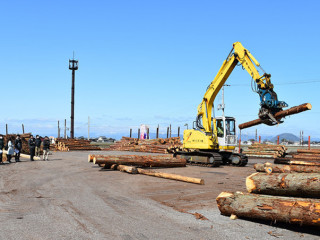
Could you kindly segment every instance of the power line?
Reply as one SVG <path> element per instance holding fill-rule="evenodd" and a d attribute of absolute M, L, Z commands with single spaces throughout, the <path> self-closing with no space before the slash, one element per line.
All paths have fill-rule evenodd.
<path fill-rule="evenodd" d="M 276 83 L 277 87 L 279 85 L 288 85 L 303 84 L 318 83 L 320 83 L 320 80 L 313 80 L 309 81 L 300 81 L 292 82 L 280 83 Z M 248 86 L 248 84 L 231 84 L 231 86 Z"/>

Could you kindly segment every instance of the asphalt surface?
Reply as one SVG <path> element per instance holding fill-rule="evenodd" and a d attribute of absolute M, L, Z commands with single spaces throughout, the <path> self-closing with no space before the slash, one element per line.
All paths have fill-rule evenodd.
<path fill-rule="evenodd" d="M 217 185 L 226 191 L 241 188 L 243 177 L 252 170 L 250 166 L 237 170 L 230 171 L 227 167 L 216 169 L 212 168 L 188 167 L 184 169 L 168 170 L 168 172 L 185 173 L 204 176 L 206 183 L 203 187 L 196 185 L 139 175 L 132 175 L 115 171 L 102 171 L 97 167 L 87 161 L 88 152 L 73 152 L 63 153 L 57 152 L 50 156 L 50 162 L 38 161 L 32 162 L 25 160 L 20 163 L 14 163 L 0 166 L 0 239 L 122 239 L 126 240 L 137 239 L 285 239 L 319 239 L 319 229 L 282 225 L 272 226 L 268 223 L 243 220 L 231 220 L 227 217 L 221 215 L 214 202 L 215 195 L 219 190 L 212 179 L 225 183 Z M 238 186 L 228 181 L 232 175 L 231 181 L 236 181 L 237 177 L 233 171 L 241 172 Z M 209 220 L 198 220 L 192 213 L 200 213 Z"/>

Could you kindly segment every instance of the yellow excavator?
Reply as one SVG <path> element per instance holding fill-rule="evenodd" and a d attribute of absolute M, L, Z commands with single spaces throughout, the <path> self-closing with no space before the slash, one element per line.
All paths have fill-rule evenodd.
<path fill-rule="evenodd" d="M 183 134 L 183 151 L 179 151 L 174 155 L 183 155 L 189 162 L 194 163 L 206 164 L 210 166 L 218 166 L 221 164 L 231 164 L 237 166 L 245 166 L 249 160 L 244 154 L 234 151 L 237 145 L 236 128 L 235 118 L 231 117 L 212 117 L 214 100 L 235 67 L 239 64 L 249 73 L 252 78 L 251 88 L 260 95 L 260 107 L 258 115 L 263 122 L 268 125 L 273 125 L 282 123 L 274 118 L 274 114 L 282 110 L 282 108 L 288 106 L 284 101 L 278 101 L 277 95 L 273 90 L 274 86 L 271 82 L 271 75 L 264 72 L 258 61 L 252 55 L 240 42 L 235 42 L 232 49 L 214 79 L 208 87 L 202 101 L 198 107 L 198 112 L 196 120 L 193 124 L 193 129 L 185 130 Z M 257 69 L 258 66 L 263 73 L 262 76 Z"/>

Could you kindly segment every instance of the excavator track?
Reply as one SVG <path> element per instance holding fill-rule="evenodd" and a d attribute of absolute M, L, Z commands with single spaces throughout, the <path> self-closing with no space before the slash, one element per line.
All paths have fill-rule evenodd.
<path fill-rule="evenodd" d="M 223 164 L 224 165 L 230 165 L 230 164 L 234 166 L 245 166 L 248 162 L 248 157 L 245 155 L 240 153 L 224 152 L 213 152 L 201 151 L 187 152 L 181 151 L 175 153 L 174 156 L 179 155 L 186 157 L 188 166 L 189 165 L 195 166 L 212 167 L 218 167 Z"/>
<path fill-rule="evenodd" d="M 223 156 L 218 152 L 197 151 L 192 152 L 188 152 L 180 151 L 181 152 L 176 152 L 175 151 L 174 156 L 179 155 L 185 156 L 187 160 L 187 164 L 192 165 L 202 166 L 213 167 L 219 167 L 222 163 L 223 165 Z"/>

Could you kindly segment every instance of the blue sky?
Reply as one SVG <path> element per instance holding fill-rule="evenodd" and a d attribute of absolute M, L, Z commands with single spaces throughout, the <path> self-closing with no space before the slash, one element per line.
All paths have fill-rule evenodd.
<path fill-rule="evenodd" d="M 153 132 L 159 123 L 162 132 L 170 123 L 174 129 L 187 123 L 191 125 L 196 116 L 198 105 L 201 101 L 207 87 L 214 77 L 231 49 L 233 42 L 239 41 L 255 56 L 267 73 L 271 73 L 279 100 L 286 101 L 291 107 L 308 101 L 314 106 L 311 111 L 290 117 L 282 124 L 275 127 L 261 126 L 244 130 L 243 134 L 253 134 L 257 128 L 260 135 L 273 135 L 285 132 L 290 132 L 298 135 L 301 129 L 307 135 L 320 137 L 319 119 L 320 115 L 319 89 L 320 85 L 319 60 L 319 45 L 320 33 L 318 12 L 320 5 L 319 1 L 284 1 L 59 1 L 1 1 L 0 6 L 1 34 L 0 43 L 0 77 L 2 84 L 2 113 L 0 117 L 0 132 L 5 133 L 5 123 L 9 124 L 9 132 L 21 132 L 21 124 L 24 123 L 26 131 L 50 135 L 56 134 L 57 120 L 64 121 L 65 117 L 70 126 L 71 73 L 68 68 L 68 61 L 74 51 L 79 63 L 79 69 L 76 74 L 75 136 L 87 135 L 87 120 L 90 115 L 92 136 L 119 136 L 128 134 L 130 128 L 137 129 L 140 124 L 148 124 Z M 250 90 L 251 79 L 247 72 L 237 66 L 226 83 L 232 85 L 225 90 L 226 113 L 237 118 L 238 123 L 256 119 L 259 107 L 259 96 Z M 218 95 L 214 104 L 220 103 L 222 97 Z M 216 115 L 222 114 L 217 110 Z"/>

